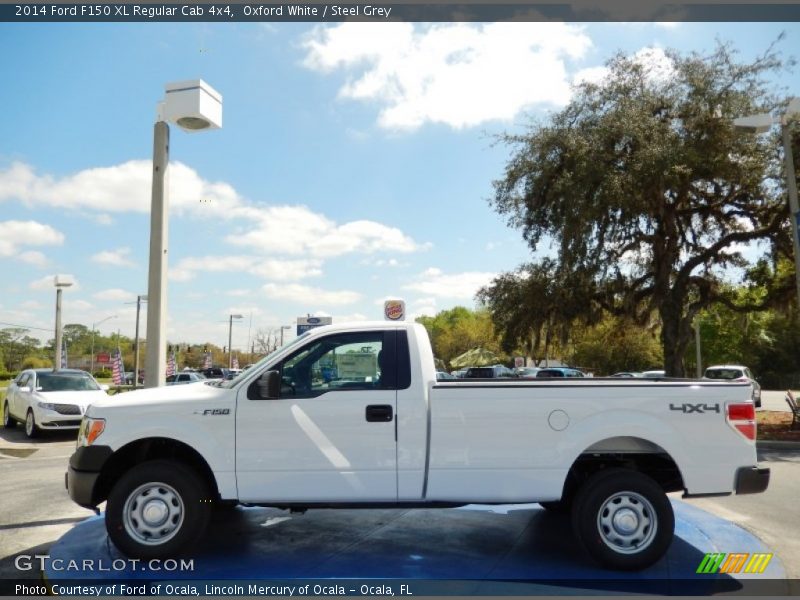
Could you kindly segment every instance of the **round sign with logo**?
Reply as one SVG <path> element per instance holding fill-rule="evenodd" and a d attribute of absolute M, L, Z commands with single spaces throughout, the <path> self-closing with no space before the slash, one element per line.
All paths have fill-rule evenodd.
<path fill-rule="evenodd" d="M 384 314 L 386 320 L 401 321 L 405 319 L 405 304 L 403 300 L 387 300 L 384 305 Z"/>

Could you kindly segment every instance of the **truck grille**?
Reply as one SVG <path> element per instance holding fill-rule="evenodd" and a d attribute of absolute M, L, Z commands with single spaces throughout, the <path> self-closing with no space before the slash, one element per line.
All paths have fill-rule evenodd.
<path fill-rule="evenodd" d="M 64 415 L 82 415 L 80 407 L 76 405 L 64 404 L 54 404 L 54 408 L 57 413 Z"/>

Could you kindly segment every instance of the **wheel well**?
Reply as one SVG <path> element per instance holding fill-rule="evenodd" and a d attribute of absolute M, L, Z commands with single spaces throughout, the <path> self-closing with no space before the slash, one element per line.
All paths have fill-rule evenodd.
<path fill-rule="evenodd" d="M 213 472 L 203 457 L 196 450 L 184 443 L 170 438 L 148 438 L 129 443 L 116 451 L 104 465 L 94 489 L 93 500 L 96 504 L 106 500 L 115 483 L 133 466 L 147 460 L 164 459 L 177 461 L 191 468 L 207 482 L 214 497 L 218 497 L 218 490 Z"/>
<path fill-rule="evenodd" d="M 592 475 L 602 470 L 612 468 L 622 468 L 634 470 L 649 476 L 666 492 L 680 491 L 684 489 L 683 479 L 678 466 L 668 453 L 659 448 L 660 452 L 605 452 L 587 451 L 581 454 L 572 465 L 567 475 L 562 493 L 563 498 L 572 496 L 583 483 Z"/>

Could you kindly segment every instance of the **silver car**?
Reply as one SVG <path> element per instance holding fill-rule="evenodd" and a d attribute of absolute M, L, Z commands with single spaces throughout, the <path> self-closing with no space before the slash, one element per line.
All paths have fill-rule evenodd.
<path fill-rule="evenodd" d="M 8 386 L 6 398 L 3 403 L 3 423 L 5 428 L 14 428 L 17 422 L 24 423 L 26 435 L 30 438 L 36 437 L 40 430 L 53 430 L 78 429 L 83 415 L 90 404 L 108 397 L 106 392 L 108 386 L 99 384 L 88 372 L 74 369 L 29 369 L 21 372 Z"/>
<path fill-rule="evenodd" d="M 703 379 L 734 381 L 739 382 L 749 382 L 752 387 L 752 398 L 756 408 L 761 408 L 761 387 L 747 367 L 739 365 L 718 365 L 708 367 L 704 373 Z"/>

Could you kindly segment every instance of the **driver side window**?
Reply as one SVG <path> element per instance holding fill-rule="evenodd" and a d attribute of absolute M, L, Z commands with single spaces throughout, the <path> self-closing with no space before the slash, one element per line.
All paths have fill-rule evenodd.
<path fill-rule="evenodd" d="M 300 350 L 288 358 L 280 365 L 281 383 L 281 398 L 313 398 L 328 392 L 347 390 L 369 390 L 387 388 L 389 378 L 385 377 L 389 356 L 384 350 L 384 331 L 335 334 L 316 341 Z"/>

